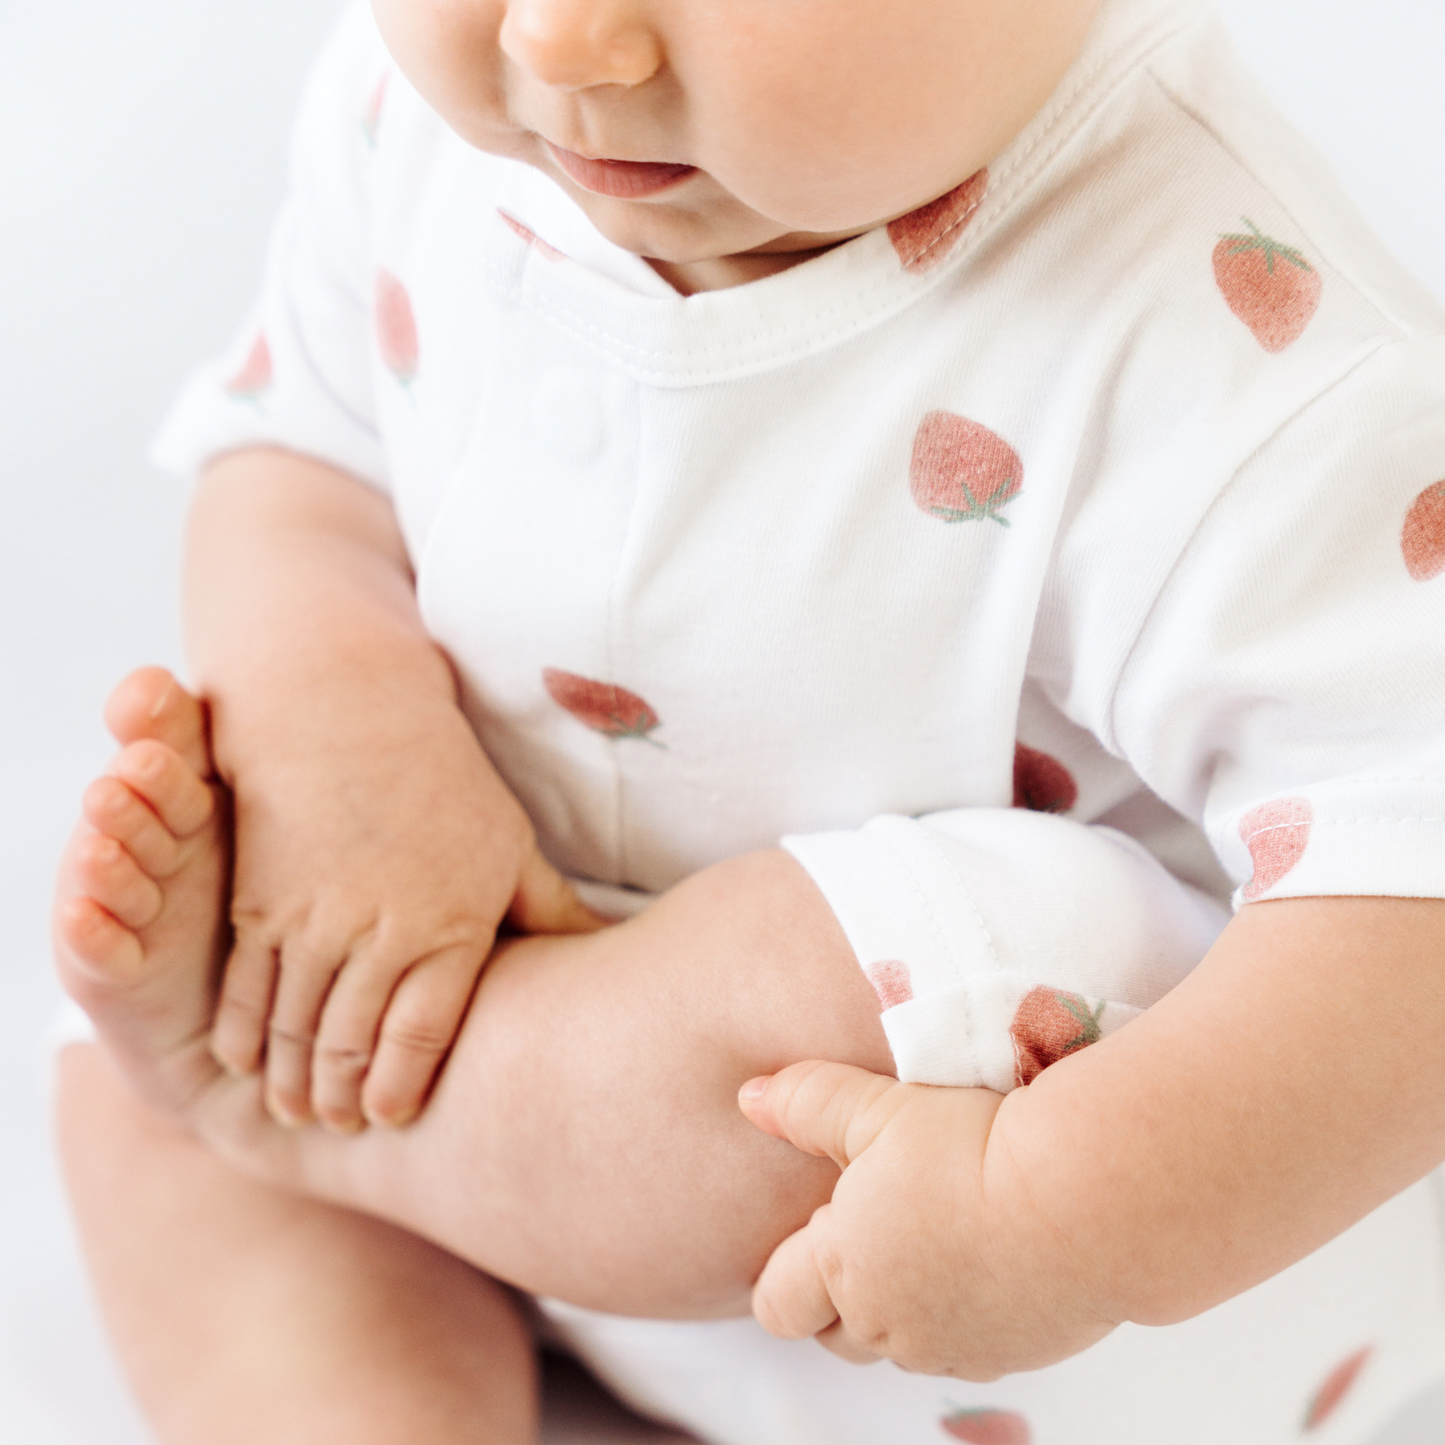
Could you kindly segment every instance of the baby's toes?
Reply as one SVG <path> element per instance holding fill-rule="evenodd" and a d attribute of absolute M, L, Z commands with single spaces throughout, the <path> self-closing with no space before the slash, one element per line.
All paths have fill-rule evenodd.
<path fill-rule="evenodd" d="M 159 667 L 146 667 L 133 672 L 116 687 L 105 705 L 105 721 L 113 736 L 124 745 L 143 739 L 161 742 L 175 750 L 196 773 L 208 776 L 211 771 L 205 711 L 199 700 L 183 688 L 169 672 Z"/>
<path fill-rule="evenodd" d="M 74 840 L 69 855 L 74 894 L 93 900 L 128 929 L 144 929 L 159 916 L 163 903 L 162 891 L 154 879 L 148 876 L 120 842 L 101 833 L 86 832 Z"/>
<path fill-rule="evenodd" d="M 188 763 L 170 746 L 153 740 L 143 739 L 127 745 L 113 761 L 107 773 L 125 783 L 156 815 L 164 826 L 178 838 L 190 838 L 209 822 L 214 813 L 215 803 L 211 789 Z"/>
<path fill-rule="evenodd" d="M 183 845 L 138 795 L 117 777 L 107 775 L 93 781 L 86 790 L 82 803 L 83 816 L 93 828 L 123 845 L 143 871 L 153 878 L 163 879 L 172 875 L 184 862 Z"/>
<path fill-rule="evenodd" d="M 92 1002 L 97 980 L 122 981 L 138 973 L 144 962 L 143 951 L 137 936 L 91 898 L 81 895 L 62 897 L 56 904 L 53 921 L 57 960 L 61 981 L 70 995 L 83 1006 Z"/>

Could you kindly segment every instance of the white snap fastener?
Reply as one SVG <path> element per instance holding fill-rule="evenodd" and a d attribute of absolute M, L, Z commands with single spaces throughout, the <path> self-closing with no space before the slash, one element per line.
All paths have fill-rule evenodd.
<path fill-rule="evenodd" d="M 602 410 L 595 389 L 578 375 L 555 371 L 543 377 L 534 396 L 533 411 L 534 426 L 543 445 L 560 459 L 573 464 L 582 464 L 592 460 L 601 448 L 604 437 Z"/>

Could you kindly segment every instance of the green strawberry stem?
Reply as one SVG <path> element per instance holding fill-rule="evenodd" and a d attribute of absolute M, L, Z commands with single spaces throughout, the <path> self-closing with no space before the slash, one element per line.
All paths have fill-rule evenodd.
<path fill-rule="evenodd" d="M 658 722 L 629 724 L 626 719 L 615 713 L 610 713 L 609 718 L 612 725 L 605 730 L 608 737 L 615 740 L 634 739 L 646 742 L 664 751 L 668 750 L 666 745 L 650 735 L 651 731 L 658 726 Z"/>
<path fill-rule="evenodd" d="M 1055 993 L 1056 1000 L 1079 1021 L 1082 1031 L 1065 1045 L 1064 1052 L 1068 1053 L 1097 1042 L 1101 1037 L 1100 1019 L 1106 1002 L 1102 1001 L 1091 1012 L 1083 1001 L 1065 993 Z"/>
<path fill-rule="evenodd" d="M 1220 239 L 1235 242 L 1228 254 L 1236 255 L 1262 249 L 1264 253 L 1268 272 L 1274 274 L 1274 257 L 1279 256 L 1307 272 L 1313 269 L 1297 248 L 1287 246 L 1266 235 L 1247 217 L 1241 217 L 1252 234 L 1234 233 L 1221 233 Z"/>
<path fill-rule="evenodd" d="M 997 490 L 1008 494 L 997 499 L 980 503 L 966 483 L 959 483 L 967 503 L 966 508 L 960 509 L 938 506 L 928 508 L 933 516 L 950 523 L 966 520 L 992 520 L 1005 527 L 1011 526 L 1009 519 L 999 514 L 998 508 L 1012 500 L 1014 479 L 1010 478 Z"/>

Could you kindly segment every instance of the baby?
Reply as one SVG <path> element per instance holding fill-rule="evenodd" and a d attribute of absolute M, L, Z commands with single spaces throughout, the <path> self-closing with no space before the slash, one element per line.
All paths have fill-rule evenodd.
<path fill-rule="evenodd" d="M 166 678 L 141 673 L 111 703 L 121 756 L 92 792 L 62 875 L 60 971 L 109 1048 L 66 1053 L 60 1120 L 77 1209 L 121 1351 L 164 1439 L 284 1438 L 529 1439 L 528 1325 L 498 1279 L 536 1295 L 551 1327 L 634 1401 L 714 1442 L 1286 1440 L 1303 1427 L 1359 1441 L 1445 1365 L 1433 1205 L 1415 1182 L 1445 1156 L 1445 1067 L 1417 1039 L 1445 1019 L 1444 684 L 1437 642 L 1445 561 L 1445 316 L 1385 255 L 1239 71 L 1216 21 L 1194 0 L 793 0 L 719 7 L 696 0 L 381 0 L 346 17 L 309 90 L 265 295 L 235 354 L 196 380 L 160 442 L 168 462 L 206 471 L 194 510 L 185 611 L 200 705 Z M 754 1309 L 772 1331 L 909 1367 L 866 1374 L 735 1320 L 761 1270 Z M 204 1328 L 224 1352 L 198 1380 L 192 1340 Z M 117 1065 L 162 1115 L 107 1087 Z M 1211 947 L 1230 884 L 1242 907 Z M 181 1240 L 191 1269 L 159 1270 Z"/>

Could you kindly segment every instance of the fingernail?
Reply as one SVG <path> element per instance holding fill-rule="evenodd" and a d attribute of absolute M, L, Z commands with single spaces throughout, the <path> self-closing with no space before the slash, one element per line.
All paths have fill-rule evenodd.
<path fill-rule="evenodd" d="M 766 1092 L 772 1076 L 760 1076 L 747 1081 L 741 1088 L 739 1092 L 739 1099 L 743 1102 L 758 1102 Z"/>
<path fill-rule="evenodd" d="M 288 1129 L 300 1129 L 305 1121 L 300 1117 L 292 1112 L 275 1094 L 267 1096 L 266 1105 L 268 1111 L 279 1125 Z"/>
<path fill-rule="evenodd" d="M 400 1129 L 408 1126 L 419 1117 L 420 1109 L 412 1109 L 385 1114 L 372 1110 L 363 1110 L 370 1125 L 383 1128 Z"/>

